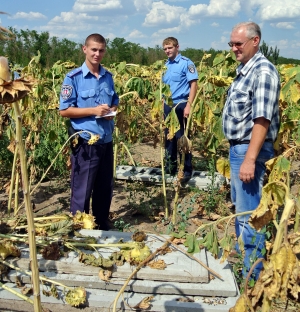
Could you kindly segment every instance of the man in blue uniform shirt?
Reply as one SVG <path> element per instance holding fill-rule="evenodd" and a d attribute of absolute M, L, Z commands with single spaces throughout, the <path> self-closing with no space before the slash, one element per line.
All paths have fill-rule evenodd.
<path fill-rule="evenodd" d="M 223 113 L 223 131 L 230 144 L 230 164 L 231 196 L 232 202 L 235 206 L 236 214 L 256 209 L 260 201 L 264 177 L 266 169 L 265 162 L 274 157 L 273 143 L 276 139 L 279 128 L 279 107 L 280 79 L 275 66 L 258 50 L 261 39 L 261 31 L 259 26 L 252 22 L 245 22 L 236 25 L 232 31 L 229 44 L 240 63 L 237 69 L 237 75 L 228 91 Z M 236 246 L 237 250 L 243 254 L 244 260 L 243 276 L 246 277 L 254 262 L 259 258 L 263 258 L 265 247 L 265 234 L 254 229 L 248 223 L 249 215 L 237 217 L 235 221 L 236 235 L 244 242 L 240 246 Z M 258 278 L 262 266 L 262 262 L 254 268 L 254 279 Z"/>
<path fill-rule="evenodd" d="M 172 140 L 167 140 L 167 131 L 166 129 L 165 151 L 166 149 L 165 162 L 166 173 L 175 175 L 177 170 L 177 141 L 184 133 L 185 126 L 190 113 L 191 106 L 196 95 L 198 74 L 195 66 L 193 62 L 179 53 L 179 47 L 178 40 L 173 37 L 168 37 L 163 42 L 163 48 L 169 60 L 166 62 L 167 70 L 163 77 L 163 83 L 168 84 L 170 87 L 172 94 L 173 107 L 176 106 L 176 112 L 180 125 L 180 130 L 177 132 Z M 185 154 L 184 173 L 183 182 L 187 182 L 190 178 L 192 174 L 192 153 Z M 165 104 L 164 105 L 164 113 L 165 117 L 170 113 L 172 108 Z"/>
<path fill-rule="evenodd" d="M 97 224 L 101 230 L 109 230 L 108 222 L 109 211 L 112 197 L 113 185 L 113 151 L 112 138 L 114 126 L 113 116 L 105 117 L 110 112 L 116 111 L 119 99 L 114 89 L 114 85 L 111 73 L 104 69 L 100 64 L 106 52 L 106 42 L 104 37 L 99 34 L 92 34 L 86 38 L 83 50 L 85 57 L 85 61 L 81 67 L 74 70 L 67 74 L 62 85 L 60 99 L 60 114 L 64 117 L 70 118 L 71 124 L 74 131 L 86 130 L 87 132 L 79 133 L 80 137 L 76 146 L 72 149 L 71 162 L 72 166 L 71 177 L 71 211 L 74 215 L 77 211 L 89 213 L 90 209 L 90 199 L 92 196 L 92 212 L 95 218 Z M 100 136 L 96 143 L 89 145 L 90 133 Z"/>

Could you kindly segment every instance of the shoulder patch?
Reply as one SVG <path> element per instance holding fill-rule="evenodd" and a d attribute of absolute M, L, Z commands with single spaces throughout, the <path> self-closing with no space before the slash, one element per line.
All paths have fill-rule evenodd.
<path fill-rule="evenodd" d="M 61 96 L 63 100 L 66 100 L 70 98 L 72 94 L 73 88 L 71 85 L 62 85 L 61 90 Z"/>
<path fill-rule="evenodd" d="M 192 64 L 191 63 L 188 67 L 189 72 L 191 73 L 195 73 L 196 70 L 194 65 Z"/>
<path fill-rule="evenodd" d="M 73 70 L 67 74 L 68 77 L 72 77 L 81 72 L 82 72 L 82 68 L 80 67 L 78 68 L 77 68 Z"/>

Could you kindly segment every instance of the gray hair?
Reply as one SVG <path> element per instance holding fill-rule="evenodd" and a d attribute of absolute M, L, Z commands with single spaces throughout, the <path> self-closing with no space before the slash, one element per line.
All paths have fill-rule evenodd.
<path fill-rule="evenodd" d="M 232 31 L 235 31 L 243 27 L 245 27 L 246 31 L 246 35 L 248 38 L 252 38 L 256 36 L 258 36 L 260 40 L 261 38 L 261 30 L 258 24 L 257 24 L 253 22 L 243 22 L 239 23 L 233 27 Z"/>

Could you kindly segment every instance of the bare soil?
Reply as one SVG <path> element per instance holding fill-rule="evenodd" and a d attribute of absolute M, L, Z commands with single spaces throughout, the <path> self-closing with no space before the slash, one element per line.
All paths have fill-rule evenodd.
<path fill-rule="evenodd" d="M 168 229 L 169 223 L 166 219 L 164 203 L 162 193 L 162 186 L 150 183 L 136 182 L 131 182 L 124 180 L 116 180 L 114 189 L 112 202 L 110 212 L 110 224 L 112 228 L 122 231 L 133 231 L 136 229 L 153 232 L 166 233 Z M 70 193 L 70 183 L 69 179 L 56 178 L 48 181 L 44 181 L 36 188 L 31 197 L 34 212 L 36 216 L 44 216 L 62 212 L 69 213 Z M 205 210 L 201 202 L 201 198 L 195 201 L 191 199 L 195 194 L 194 190 L 186 187 L 181 189 L 179 201 L 187 232 L 195 231 L 203 222 L 207 222 L 208 217 L 205 214 Z M 132 156 L 137 166 L 155 167 L 160 168 L 160 148 L 154 149 L 152 145 L 147 143 L 139 143 L 131 148 Z M 2 179 L 2 187 L 0 187 L 0 212 L 7 213 L 7 202 L 8 196 L 7 191 L 9 183 L 9 176 L 6 179 Z M 175 195 L 174 187 L 171 185 L 167 185 L 167 199 L 169 211 Z M 226 209 L 227 213 L 231 213 L 230 208 L 231 205 L 229 201 Z M 195 159 L 200 158 L 198 152 L 193 153 Z M 215 219 L 218 217 L 218 213 L 211 215 Z M 24 207 L 19 211 L 24 214 Z M 22 193 L 20 190 L 19 195 L 22 200 Z M 187 215 L 187 208 L 189 211 Z"/>

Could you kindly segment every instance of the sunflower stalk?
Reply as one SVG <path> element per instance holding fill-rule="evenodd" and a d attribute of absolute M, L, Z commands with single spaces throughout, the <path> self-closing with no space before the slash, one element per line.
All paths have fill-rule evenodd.
<path fill-rule="evenodd" d="M 8 214 L 10 214 L 11 208 L 12 197 L 14 189 L 14 182 L 16 178 L 15 176 L 16 170 L 16 165 L 18 153 L 18 148 L 16 145 L 15 150 L 14 156 L 12 169 L 11 176 L 11 180 L 9 192 L 8 205 Z"/>
<path fill-rule="evenodd" d="M 28 234 L 29 244 L 31 263 L 32 279 L 33 287 L 33 294 L 34 298 L 33 300 L 34 308 L 35 312 L 39 312 L 42 311 L 40 294 L 39 275 L 39 268 L 37 260 L 35 233 L 32 210 L 31 207 L 31 201 L 28 181 L 28 177 L 26 157 L 25 149 L 22 137 L 22 124 L 21 109 L 18 102 L 13 102 L 13 104 L 16 116 L 16 137 L 19 153 L 21 169 L 22 179 L 22 184 L 24 197 L 24 201 L 27 218 L 28 226 Z"/>
<path fill-rule="evenodd" d="M 32 274 L 30 271 L 24 270 L 4 260 L 0 259 L 0 263 L 4 264 L 4 265 L 8 266 L 12 269 L 14 270 L 30 276 L 32 276 Z M 74 287 L 70 287 L 58 282 L 47 278 L 43 276 L 39 276 L 39 280 L 42 281 L 51 283 L 57 286 L 60 286 L 67 289 L 72 290 L 73 288 Z M 28 298 L 27 296 L 26 298 Z"/>
<path fill-rule="evenodd" d="M 173 225 L 175 225 L 177 220 L 177 204 L 179 196 L 180 190 L 180 178 L 183 172 L 184 168 L 185 157 L 185 153 L 182 153 L 181 157 L 181 161 L 179 167 L 177 178 L 177 181 L 175 189 L 175 195 L 173 203 L 173 208 L 172 221 Z M 195 97 L 193 101 L 193 103 L 191 103 L 191 107 L 189 116 L 187 120 L 187 124 L 184 132 L 184 136 L 187 138 L 189 130 L 191 123 L 194 107 L 200 93 L 203 87 L 203 85 L 202 85 L 197 92 Z"/>
<path fill-rule="evenodd" d="M 162 74 L 161 72 L 160 85 L 160 91 L 159 95 L 161 100 L 162 98 L 162 105 L 160 115 L 160 154 L 161 162 L 162 180 L 163 196 L 164 200 L 165 212 L 165 218 L 169 218 L 169 212 L 167 200 L 166 189 L 165 173 L 164 166 L 165 168 L 164 149 L 164 133 L 163 129 L 164 111 L 164 100 L 162 94 Z"/>
<path fill-rule="evenodd" d="M 18 292 L 11 288 L 0 282 L 0 286 L 4 289 L 15 295 L 25 301 L 31 304 L 35 303 L 32 301 L 34 300 L 32 300 L 26 296 Z M 2 261 L 1 259 L 0 261 Z"/>
<path fill-rule="evenodd" d="M 117 304 L 118 300 L 123 293 L 126 287 L 132 278 L 134 276 L 135 276 L 138 271 L 149 262 L 160 252 L 168 247 L 168 246 L 174 239 L 172 236 L 170 239 L 165 242 L 162 246 L 158 248 L 152 253 L 143 261 L 140 263 L 130 275 L 127 279 L 122 287 L 118 293 L 113 303 L 113 312 L 116 312 L 117 310 Z"/>
<path fill-rule="evenodd" d="M 61 153 L 62 153 L 65 148 L 65 147 L 69 142 L 71 139 L 77 135 L 78 135 L 78 132 L 70 136 L 63 145 L 49 166 L 46 170 L 43 175 L 39 181 L 31 191 L 30 194 L 31 196 L 34 192 L 40 185 L 44 179 L 47 175 L 49 171 L 52 167 Z M 89 131 L 83 130 L 79 132 L 82 133 L 87 133 L 92 137 L 96 136 L 95 135 Z M 17 214 L 19 210 L 23 207 L 24 203 L 24 202 L 17 208 L 19 209 L 15 212 L 15 216 Z"/>

